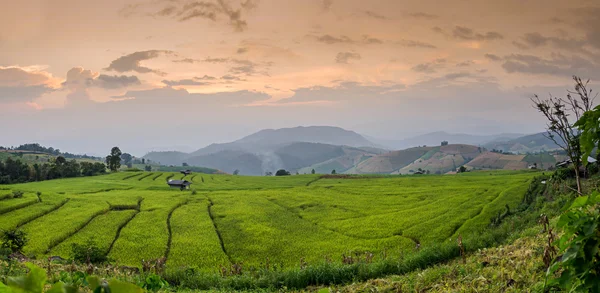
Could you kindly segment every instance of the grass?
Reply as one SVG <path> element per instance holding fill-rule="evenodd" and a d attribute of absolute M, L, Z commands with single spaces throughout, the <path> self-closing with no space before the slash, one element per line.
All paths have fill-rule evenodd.
<path fill-rule="evenodd" d="M 182 178 L 182 174 L 175 172 L 122 172 L 93 177 L 64 179 L 5 186 L 6 190 L 25 190 L 24 198 L 0 200 L 0 228 L 6 229 L 21 225 L 31 240 L 24 250 L 27 255 L 38 257 L 53 255 L 70 256 L 70 245 L 93 238 L 117 264 L 140 267 L 142 261 L 167 256 L 167 269 L 173 282 L 198 282 L 199 275 L 209 279 L 218 277 L 220 268 L 241 265 L 244 272 L 276 271 L 282 274 L 268 273 L 268 283 L 283 278 L 292 287 L 301 284 L 322 284 L 322 278 L 339 282 L 356 278 L 361 279 L 383 274 L 398 274 L 456 256 L 454 239 L 458 235 L 475 235 L 489 228 L 491 218 L 508 205 L 516 209 L 536 172 L 520 171 L 471 172 L 457 175 L 389 176 L 328 176 L 310 175 L 271 177 L 234 176 L 222 174 L 205 174 L 191 175 L 196 193 L 169 188 L 165 182 L 168 178 Z M 237 288 L 247 281 L 246 275 L 218 282 L 218 287 Z M 363 259 L 371 253 L 373 264 L 342 265 L 342 259 L 350 257 Z M 496 236 L 478 241 L 477 248 L 494 243 Z M 37 190 L 42 192 L 43 202 L 31 203 Z M 219 282 L 240 282 L 230 286 Z M 415 255 L 417 243 L 422 249 Z M 300 268 L 310 266 L 310 273 Z"/>

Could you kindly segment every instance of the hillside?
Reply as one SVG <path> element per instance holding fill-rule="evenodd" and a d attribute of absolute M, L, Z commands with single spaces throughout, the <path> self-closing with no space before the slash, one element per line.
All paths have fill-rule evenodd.
<path fill-rule="evenodd" d="M 498 140 L 488 143 L 484 145 L 486 148 L 491 150 L 494 149 L 506 152 L 521 153 L 536 152 L 554 150 L 560 149 L 552 140 L 547 138 L 545 133 L 535 133 L 537 134 L 528 135 L 509 140 Z"/>
<path fill-rule="evenodd" d="M 505 141 L 517 138 L 523 136 L 523 134 L 509 133 L 504 133 L 492 135 L 476 135 L 457 133 L 450 133 L 442 131 L 434 132 L 398 140 L 383 140 L 371 138 L 371 140 L 379 144 L 387 146 L 388 148 L 397 149 L 404 149 L 423 145 L 428 146 L 437 146 L 443 141 L 447 141 L 452 144 L 458 144 L 481 145 L 495 141 Z"/>

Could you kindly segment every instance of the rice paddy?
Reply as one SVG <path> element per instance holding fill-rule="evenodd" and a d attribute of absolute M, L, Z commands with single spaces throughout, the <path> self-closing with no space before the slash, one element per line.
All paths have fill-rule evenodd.
<path fill-rule="evenodd" d="M 26 232 L 30 240 L 24 250 L 24 254 L 38 258 L 53 256 L 71 258 L 71 245 L 92 239 L 115 262 L 122 265 L 140 267 L 143 261 L 165 257 L 168 269 L 191 268 L 201 271 L 216 272 L 233 264 L 242 264 L 246 267 L 272 267 L 287 268 L 327 261 L 342 261 L 344 256 L 372 255 L 373 259 L 400 256 L 417 248 L 454 239 L 459 234 L 480 231 L 489 227 L 490 219 L 508 206 L 512 209 L 519 205 L 535 172 L 490 171 L 454 175 L 341 177 L 312 175 L 272 177 L 257 177 L 194 173 L 184 178 L 190 181 L 195 192 L 170 189 L 164 181 L 182 178 L 182 174 L 169 172 L 123 172 L 95 177 L 73 178 L 3 186 L 0 193 L 0 229 L 19 228 Z M 2 197 L 13 191 L 25 191 L 23 198 Z M 42 193 L 40 201 L 36 195 L 38 191 Z"/>

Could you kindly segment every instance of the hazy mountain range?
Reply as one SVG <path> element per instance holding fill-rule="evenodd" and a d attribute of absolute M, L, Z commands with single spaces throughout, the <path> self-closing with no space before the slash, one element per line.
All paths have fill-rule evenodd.
<path fill-rule="evenodd" d="M 407 173 L 420 169 L 435 172 L 445 172 L 453 170 L 458 166 L 464 165 L 492 149 L 522 153 L 555 149 L 552 142 L 541 134 L 527 135 L 508 133 L 493 135 L 452 134 L 444 132 L 434 132 L 402 140 L 384 140 L 363 136 L 355 132 L 336 127 L 324 126 L 312 126 L 263 130 L 229 143 L 213 144 L 189 153 L 176 151 L 150 152 L 143 157 L 167 165 L 181 165 L 185 163 L 194 166 L 200 166 L 218 169 L 228 173 L 238 170 L 245 175 L 260 175 L 266 172 L 274 172 L 279 169 L 286 169 L 293 172 L 308 173 L 314 170 L 319 173 L 330 173 L 333 169 L 338 173 Z M 439 147 L 442 141 L 448 141 L 450 146 Z M 511 165 L 515 167 L 526 167 L 527 163 Z M 499 163 L 491 168 L 503 168 Z M 482 167 L 476 164 L 470 167 Z"/>

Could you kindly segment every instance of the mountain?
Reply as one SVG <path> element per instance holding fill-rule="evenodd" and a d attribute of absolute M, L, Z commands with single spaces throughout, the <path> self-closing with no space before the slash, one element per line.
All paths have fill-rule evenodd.
<path fill-rule="evenodd" d="M 537 133 L 535 134 L 522 136 L 520 137 L 508 140 L 498 140 L 487 143 L 485 146 L 488 149 L 494 149 L 506 152 L 521 153 L 535 152 L 544 151 L 555 150 L 560 148 L 555 143 L 555 142 L 545 136 L 547 133 Z"/>
<path fill-rule="evenodd" d="M 361 147 L 377 147 L 374 143 L 357 133 L 337 127 L 325 126 L 312 126 L 306 127 L 298 126 L 300 127 L 275 129 L 265 129 L 232 142 L 219 144 L 212 144 L 206 147 L 191 153 L 192 156 L 203 155 L 219 152 L 225 150 L 230 150 L 254 152 L 259 152 L 272 151 L 282 145 L 297 142 L 317 143 L 342 146 Z"/>
<path fill-rule="evenodd" d="M 373 142 L 393 149 L 403 149 L 425 145 L 426 146 L 436 146 L 440 145 L 442 141 L 447 141 L 452 144 L 458 144 L 481 145 L 494 141 L 504 141 L 514 139 L 523 136 L 523 134 L 509 133 L 504 133 L 492 135 L 481 135 L 459 134 L 454 134 L 441 131 L 438 131 L 408 138 L 400 140 L 386 140 L 371 138 L 369 139 Z"/>

